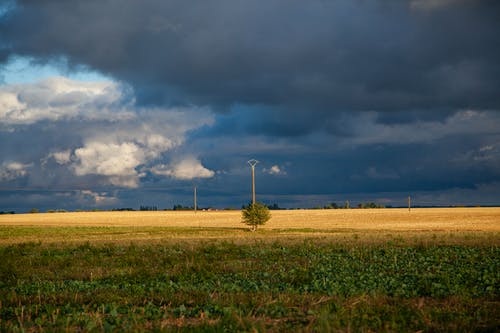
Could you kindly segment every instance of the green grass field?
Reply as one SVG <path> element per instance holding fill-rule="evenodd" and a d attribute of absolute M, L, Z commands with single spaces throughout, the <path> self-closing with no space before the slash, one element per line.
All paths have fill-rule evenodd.
<path fill-rule="evenodd" d="M 418 231 L 386 230 L 375 234 L 373 230 L 333 229 L 267 229 L 251 233 L 244 228 L 67 226 L 52 227 L 0 225 L 0 332 L 183 331 L 222 332 L 249 331 L 302 332 L 419 332 L 498 332 L 500 328 L 500 239 L 497 231 Z"/>

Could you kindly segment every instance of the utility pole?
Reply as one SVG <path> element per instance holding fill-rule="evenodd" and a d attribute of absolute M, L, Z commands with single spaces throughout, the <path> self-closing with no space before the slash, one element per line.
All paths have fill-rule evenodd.
<path fill-rule="evenodd" d="M 408 210 L 410 213 L 411 209 L 411 198 L 412 197 L 408 196 Z"/>
<path fill-rule="evenodd" d="M 252 181 L 252 206 L 254 206 L 256 201 L 255 190 L 255 166 L 258 162 L 257 160 L 253 159 L 252 159 L 248 161 L 248 163 L 251 167 Z"/>

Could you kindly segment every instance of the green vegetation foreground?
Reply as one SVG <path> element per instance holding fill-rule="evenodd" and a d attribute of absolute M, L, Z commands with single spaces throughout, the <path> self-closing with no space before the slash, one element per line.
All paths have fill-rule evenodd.
<path fill-rule="evenodd" d="M 365 243 L 355 240 L 351 243 L 336 244 L 324 239 L 309 238 L 305 240 L 269 241 L 257 239 L 236 243 L 225 240 L 189 242 L 90 244 L 61 244 L 23 243 L 0 247 L 0 332 L 29 331 L 244 331 L 375 331 L 497 331 L 500 327 L 500 248 L 497 244 L 473 245 L 393 242 L 383 243 Z"/>

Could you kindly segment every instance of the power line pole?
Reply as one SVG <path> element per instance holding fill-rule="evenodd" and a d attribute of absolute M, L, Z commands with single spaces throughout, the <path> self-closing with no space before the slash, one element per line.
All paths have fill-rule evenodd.
<path fill-rule="evenodd" d="M 408 210 L 410 213 L 411 209 L 411 198 L 412 197 L 408 196 Z"/>
<path fill-rule="evenodd" d="M 255 190 L 255 166 L 258 162 L 257 160 L 253 159 L 252 159 L 248 161 L 248 163 L 251 167 L 252 181 L 252 206 L 254 206 L 256 201 Z"/>

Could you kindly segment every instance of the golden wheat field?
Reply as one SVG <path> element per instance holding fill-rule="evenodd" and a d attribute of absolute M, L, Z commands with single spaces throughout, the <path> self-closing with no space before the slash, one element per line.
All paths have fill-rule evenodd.
<path fill-rule="evenodd" d="M 314 229 L 323 230 L 327 229 L 416 231 L 428 230 L 435 231 L 489 231 L 500 232 L 500 208 L 416 208 L 409 211 L 405 209 L 371 209 L 307 210 L 286 210 L 272 211 L 272 219 L 265 225 L 258 228 L 267 230 L 278 229 Z M 199 211 L 195 213 L 191 211 L 154 211 L 152 212 L 95 212 L 49 213 L 5 215 L 0 216 L 0 226 L 54 226 L 91 227 L 95 226 L 118 227 L 170 227 L 241 228 L 241 211 Z"/>
<path fill-rule="evenodd" d="M 403 238 L 407 241 L 439 241 L 447 243 L 500 243 L 500 208 L 420 208 L 409 211 L 405 209 L 280 210 L 271 212 L 272 218 L 255 233 L 248 232 L 248 227 L 241 223 L 241 211 L 182 211 L 124 212 L 85 212 L 0 215 L 0 244 L 10 244 L 24 242 L 108 242 L 193 240 L 197 242 L 203 239 L 220 239 L 244 241 L 258 239 L 301 239 L 305 237 L 335 241 L 351 241 L 355 239 L 362 241 L 377 242 Z"/>

